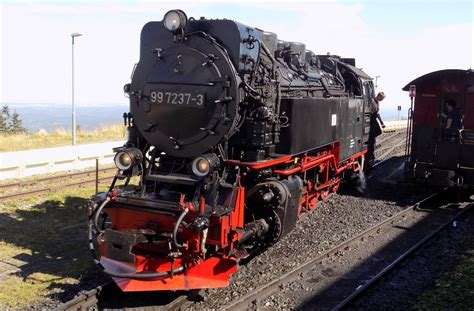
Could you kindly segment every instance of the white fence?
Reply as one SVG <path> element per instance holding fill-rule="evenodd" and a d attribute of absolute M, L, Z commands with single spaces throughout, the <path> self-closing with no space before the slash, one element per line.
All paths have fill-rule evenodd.
<path fill-rule="evenodd" d="M 124 145 L 124 141 L 115 141 L 113 142 L 106 142 L 73 146 L 60 147 L 13 152 L 0 153 L 0 180 L 30 176 L 39 174 L 43 174 L 81 169 L 95 166 L 95 160 L 99 159 L 99 165 L 112 164 L 114 155 L 112 148 Z M 385 122 L 386 128 L 383 130 L 387 132 L 405 128 L 407 125 L 407 120 L 401 121 L 389 121 Z"/>
<path fill-rule="evenodd" d="M 122 146 L 125 141 L 115 141 L 113 142 L 107 142 L 60 147 L 13 152 L 0 153 L 0 180 L 30 176 L 39 174 L 43 174 L 81 169 L 95 166 L 96 159 L 99 159 L 99 165 L 112 164 L 114 155 L 111 148 Z"/>

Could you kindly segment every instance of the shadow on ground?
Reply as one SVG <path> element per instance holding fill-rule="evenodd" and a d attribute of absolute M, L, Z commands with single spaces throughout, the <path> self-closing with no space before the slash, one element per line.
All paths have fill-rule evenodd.
<path fill-rule="evenodd" d="M 411 206 L 421 198 L 433 193 L 434 189 L 419 183 L 415 185 L 413 182 L 407 182 L 404 177 L 404 166 L 405 156 L 393 157 L 376 167 L 368 173 L 364 174 L 354 175 L 350 180 L 342 184 L 339 194 L 360 197 L 388 202 L 401 207 Z"/>
<path fill-rule="evenodd" d="M 315 293 L 306 297 L 304 302 L 295 309 L 300 310 L 325 310 L 340 309 L 336 305 L 351 294 L 366 282 L 413 245 L 436 228 L 461 211 L 462 202 L 473 202 L 468 198 L 464 197 L 458 198 L 456 191 L 449 191 L 441 199 L 430 203 L 422 209 L 426 215 L 411 226 L 400 227 L 393 223 L 392 227 L 404 229 L 401 233 L 390 237 L 385 236 L 389 230 L 383 230 L 373 236 L 380 234 L 388 241 L 381 247 L 373 246 L 369 239 L 357 246 L 353 246 L 347 250 L 349 254 L 344 258 L 337 258 L 320 265 L 326 269 L 301 281 L 306 283 L 303 287 L 317 286 Z M 420 294 L 427 288 L 433 285 L 433 281 L 450 270 L 457 261 L 455 253 L 462 254 L 463 250 L 458 250 L 452 240 L 459 240 L 461 244 L 470 240 L 469 227 L 463 224 L 448 226 L 443 233 L 447 237 L 441 244 L 439 234 L 431 242 L 438 247 L 428 256 L 424 255 L 422 250 L 407 261 L 421 258 L 420 264 L 413 270 L 395 269 L 394 275 L 398 275 L 397 281 L 387 280 L 382 290 L 376 285 L 369 293 L 379 292 L 372 296 L 368 295 L 354 305 L 344 306 L 341 310 L 412 310 Z M 462 307 L 454 307 L 453 310 L 472 310 L 472 302 L 456 299 Z M 343 267 L 349 263 L 353 264 L 352 269 L 345 270 Z M 310 284 L 309 280 L 316 280 L 318 285 Z M 472 218 L 472 212 L 463 216 Z M 331 274 L 324 274 L 325 271 L 331 271 Z"/>
<path fill-rule="evenodd" d="M 0 300 L 0 306 L 3 304 L 21 306 L 21 302 L 15 301 L 15 299 L 25 299 L 23 304 L 29 300 L 36 301 L 43 297 L 54 301 L 68 299 L 79 287 L 84 288 L 88 282 L 93 283 L 94 276 L 99 274 L 92 265 L 92 261 L 87 247 L 86 216 L 84 206 L 86 199 L 72 196 L 68 196 L 63 200 L 49 200 L 26 208 L 7 205 L 0 207 L 0 241 L 1 245 L 0 260 L 0 287 L 3 282 L 4 289 L 9 291 L 13 302 Z M 79 278 L 81 284 L 76 284 Z"/>

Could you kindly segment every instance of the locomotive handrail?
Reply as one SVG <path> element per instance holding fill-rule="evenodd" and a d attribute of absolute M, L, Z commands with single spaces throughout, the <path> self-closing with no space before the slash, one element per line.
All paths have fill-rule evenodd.
<path fill-rule="evenodd" d="M 151 180 L 165 182 L 170 182 L 186 184 L 191 185 L 195 184 L 198 180 L 187 175 L 172 173 L 168 174 L 148 174 L 145 179 Z"/>
<path fill-rule="evenodd" d="M 409 107 L 408 112 L 407 128 L 406 139 L 405 154 L 408 155 L 410 155 L 411 144 L 412 130 L 412 125 L 413 121 L 412 116 L 413 118 L 412 112 L 412 108 L 410 108 Z"/>
<path fill-rule="evenodd" d="M 174 82 L 162 82 L 150 81 L 146 83 L 148 84 L 167 85 L 175 85 L 194 86 L 215 86 L 215 84 L 214 82 L 202 83 L 196 83 L 182 82 L 178 83 Z M 214 81 L 217 82 L 222 82 L 220 81 Z"/>

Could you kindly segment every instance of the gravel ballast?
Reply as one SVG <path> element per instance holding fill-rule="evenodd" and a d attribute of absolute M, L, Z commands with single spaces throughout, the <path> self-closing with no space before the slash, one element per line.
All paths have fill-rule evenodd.
<path fill-rule="evenodd" d="M 365 190 L 359 185 L 353 185 L 341 189 L 341 194 L 335 194 L 327 201 L 321 203 L 315 210 L 302 215 L 296 227 L 290 234 L 245 265 L 240 267 L 238 272 L 234 277 L 228 289 L 207 289 L 203 294 L 204 301 L 196 303 L 191 307 L 197 310 L 205 308 L 210 309 L 218 308 L 250 292 L 257 287 L 287 272 L 308 259 L 313 257 L 376 224 L 428 195 L 431 190 L 421 187 L 414 187 L 410 185 L 400 185 L 395 182 L 382 182 L 386 179 L 388 167 L 398 168 L 403 162 L 405 158 L 394 158 L 375 169 L 370 178 L 366 178 L 366 185 Z M 285 308 L 288 304 L 283 301 L 277 301 L 272 307 Z M 332 273 L 328 269 L 327 273 Z"/>
<path fill-rule="evenodd" d="M 397 148 L 390 159 L 372 171 L 370 176 L 362 176 L 365 182 L 350 183 L 340 188 L 339 194 L 333 194 L 327 202 L 322 202 L 312 211 L 302 215 L 293 231 L 276 244 L 254 258 L 248 263 L 239 267 L 237 274 L 232 277 L 230 287 L 222 289 L 210 289 L 202 291 L 202 300 L 190 304 L 185 308 L 198 310 L 205 309 L 216 309 L 225 305 L 233 300 L 250 292 L 259 286 L 292 269 L 301 263 L 325 251 L 409 206 L 428 194 L 430 190 L 423 187 L 401 184 L 397 182 L 392 172 L 402 166 L 405 158 L 400 156 L 401 151 Z M 79 290 L 90 289 L 94 282 L 102 283 L 106 278 L 93 268 L 82 279 L 80 283 L 74 289 L 63 294 L 61 298 L 74 296 Z M 278 308 L 291 304 L 287 303 L 281 304 Z"/>

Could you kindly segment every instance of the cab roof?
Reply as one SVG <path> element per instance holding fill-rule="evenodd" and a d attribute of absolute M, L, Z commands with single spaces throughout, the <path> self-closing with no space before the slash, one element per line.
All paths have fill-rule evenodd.
<path fill-rule="evenodd" d="M 434 71 L 430 73 L 421 76 L 412 81 L 402 88 L 403 91 L 409 91 L 410 84 L 411 85 L 419 85 L 423 84 L 427 81 L 440 78 L 442 76 L 454 74 L 454 75 L 458 74 L 458 75 L 474 73 L 472 69 L 465 70 L 459 69 L 443 69 L 445 70 Z"/>

